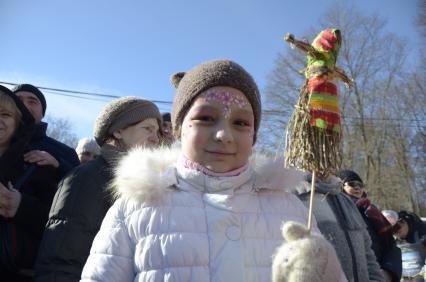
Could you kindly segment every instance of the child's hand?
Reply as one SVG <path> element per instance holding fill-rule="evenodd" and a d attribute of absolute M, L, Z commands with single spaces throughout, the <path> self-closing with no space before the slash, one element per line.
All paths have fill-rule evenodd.
<path fill-rule="evenodd" d="M 278 248 L 273 261 L 272 278 L 272 282 L 315 281 L 334 282 L 343 281 L 347 281 L 342 270 L 333 246 L 324 238 L 320 235 L 315 234 L 311 234 L 307 228 L 299 223 L 293 222 L 288 222 L 283 225 L 282 232 L 286 242 Z"/>

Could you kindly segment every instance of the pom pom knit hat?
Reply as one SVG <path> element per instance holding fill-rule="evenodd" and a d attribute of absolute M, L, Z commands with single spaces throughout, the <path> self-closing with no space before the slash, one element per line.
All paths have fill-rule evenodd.
<path fill-rule="evenodd" d="M 180 135 L 181 126 L 185 116 L 197 96 L 210 88 L 218 86 L 228 86 L 239 90 L 245 95 L 252 107 L 254 115 L 254 127 L 255 131 L 254 140 L 255 141 L 260 122 L 261 112 L 261 101 L 259 91 L 255 82 L 249 73 L 245 69 L 235 62 L 228 60 L 212 60 L 196 66 L 187 72 L 181 72 L 174 74 L 171 78 L 172 82 L 176 88 L 176 95 L 173 103 L 171 116 L 175 137 L 179 139 Z"/>

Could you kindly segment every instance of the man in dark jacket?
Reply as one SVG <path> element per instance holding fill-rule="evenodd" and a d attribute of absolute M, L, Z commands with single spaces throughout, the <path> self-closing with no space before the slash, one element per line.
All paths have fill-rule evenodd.
<path fill-rule="evenodd" d="M 93 239 L 100 228 L 103 219 L 113 200 L 107 188 L 113 177 L 113 170 L 121 156 L 128 150 L 137 145 L 155 148 L 160 145 L 159 135 L 161 127 L 161 116 L 156 106 L 151 102 L 135 97 L 123 97 L 109 103 L 99 114 L 95 125 L 94 136 L 101 149 L 100 156 L 75 168 L 60 183 L 51 208 L 36 264 L 36 282 L 64 282 L 79 281 L 82 270 L 89 254 Z"/>
<path fill-rule="evenodd" d="M 29 146 L 31 150 L 24 157 L 26 162 L 35 163 L 39 165 L 51 165 L 57 169 L 59 179 L 62 179 L 69 170 L 80 164 L 78 157 L 74 149 L 46 135 L 46 132 L 48 124 L 41 121 L 45 114 L 47 105 L 46 100 L 42 92 L 36 87 L 30 84 L 22 84 L 15 87 L 13 91 L 21 100 L 31 113 L 35 120 L 36 128 Z"/>

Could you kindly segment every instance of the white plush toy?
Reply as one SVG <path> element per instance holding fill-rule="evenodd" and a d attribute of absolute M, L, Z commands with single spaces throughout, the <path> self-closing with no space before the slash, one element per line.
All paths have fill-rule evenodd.
<path fill-rule="evenodd" d="M 286 222 L 282 229 L 282 233 L 286 242 L 278 248 L 274 257 L 272 273 L 272 282 L 305 282 L 309 281 L 322 282 L 340 282 L 347 281 L 344 275 L 333 246 L 322 236 L 318 234 L 311 234 L 307 228 L 299 223 L 293 222 Z"/>

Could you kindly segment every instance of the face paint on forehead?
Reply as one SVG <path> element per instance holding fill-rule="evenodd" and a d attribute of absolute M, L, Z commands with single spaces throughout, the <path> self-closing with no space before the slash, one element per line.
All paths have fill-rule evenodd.
<path fill-rule="evenodd" d="M 249 105 L 248 101 L 242 97 L 236 95 L 230 92 L 226 91 L 220 91 L 212 89 L 207 91 L 203 94 L 200 96 L 203 97 L 209 102 L 212 101 L 221 103 L 224 105 L 224 109 L 223 113 L 226 119 L 227 118 L 228 118 L 231 112 L 231 106 L 236 106 L 240 108 L 244 108 L 245 106 Z"/>

